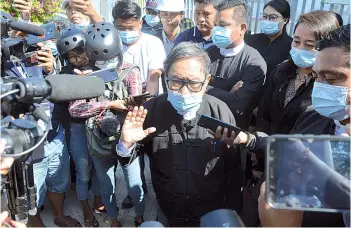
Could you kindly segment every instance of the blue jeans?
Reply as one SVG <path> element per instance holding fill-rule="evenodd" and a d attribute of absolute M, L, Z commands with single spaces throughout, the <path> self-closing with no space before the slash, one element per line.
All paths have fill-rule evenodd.
<path fill-rule="evenodd" d="M 43 205 L 46 195 L 46 190 L 56 193 L 64 193 L 69 189 L 70 185 L 70 171 L 69 156 L 67 146 L 65 141 L 65 137 L 63 127 L 61 126 L 58 131 L 56 137 L 51 142 L 44 145 L 45 156 L 41 161 L 33 164 L 34 180 L 37 190 L 37 206 L 38 208 Z"/>
<path fill-rule="evenodd" d="M 87 139 L 85 127 L 85 123 L 71 123 L 70 134 L 71 134 L 70 141 L 71 155 L 75 164 L 76 172 L 76 187 L 78 200 L 88 200 L 89 194 L 89 182 L 91 178 L 92 164 L 91 156 L 88 151 L 87 144 Z M 92 178 L 92 187 L 94 195 L 100 195 L 99 183 L 95 183 L 98 178 Z"/>
<path fill-rule="evenodd" d="M 102 201 L 106 209 L 108 216 L 112 218 L 118 218 L 119 210 L 116 203 L 116 198 L 115 194 L 116 184 L 115 172 L 117 168 L 118 161 L 114 159 L 109 159 L 92 156 L 95 168 L 99 179 L 101 183 L 101 195 Z M 142 187 L 142 182 L 140 174 L 140 156 L 129 165 L 122 166 L 122 169 L 129 193 L 132 199 L 135 210 L 136 217 L 137 216 L 143 215 L 145 209 L 144 194 Z"/>

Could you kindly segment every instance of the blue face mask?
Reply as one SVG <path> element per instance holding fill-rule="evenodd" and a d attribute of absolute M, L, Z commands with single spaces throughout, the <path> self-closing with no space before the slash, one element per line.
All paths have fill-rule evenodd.
<path fill-rule="evenodd" d="M 167 100 L 170 102 L 173 107 L 177 112 L 179 114 L 183 116 L 188 113 L 192 112 L 196 112 L 199 108 L 201 104 L 202 100 L 202 94 L 198 93 L 183 95 L 179 93 L 174 92 L 170 90 L 168 90 L 168 96 Z"/>
<path fill-rule="evenodd" d="M 317 51 L 309 51 L 292 47 L 290 54 L 292 59 L 295 64 L 296 65 L 301 68 L 308 68 L 313 66 L 316 60 L 317 55 Z"/>
<path fill-rule="evenodd" d="M 229 46 L 232 42 L 230 38 L 232 30 L 231 29 L 218 26 L 215 26 L 213 30 L 212 37 L 213 43 L 219 48 L 225 48 Z"/>
<path fill-rule="evenodd" d="M 156 15 L 146 14 L 145 19 L 146 23 L 151 27 L 153 27 L 160 23 L 160 18 Z"/>
<path fill-rule="evenodd" d="M 77 27 L 81 29 L 81 30 L 85 30 L 90 24 L 90 23 L 88 20 L 87 22 L 80 24 L 74 24 L 70 22 L 70 27 Z"/>
<path fill-rule="evenodd" d="M 349 118 L 349 114 L 345 110 L 347 105 L 346 102 L 347 96 L 350 89 L 345 87 L 337 86 L 315 82 L 312 93 L 312 105 L 317 112 L 323 116 L 336 120 L 340 121 Z"/>
<path fill-rule="evenodd" d="M 122 42 L 126 44 L 131 44 L 137 40 L 139 36 L 139 31 L 120 31 L 119 34 L 120 32 L 120 37 Z"/>
<path fill-rule="evenodd" d="M 260 23 L 261 31 L 267 35 L 273 35 L 277 34 L 280 31 L 279 26 L 279 22 L 275 22 L 266 20 L 261 20 Z"/>

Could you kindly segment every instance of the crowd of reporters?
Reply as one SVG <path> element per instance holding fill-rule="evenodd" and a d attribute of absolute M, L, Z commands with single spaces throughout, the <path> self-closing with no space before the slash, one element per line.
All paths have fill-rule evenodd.
<path fill-rule="evenodd" d="M 64 0 L 62 4 L 69 21 L 68 27 L 62 31 L 57 40 L 36 44 L 40 49 L 36 55 L 41 64 L 27 69 L 29 76 L 44 77 L 55 74 L 75 74 L 87 77 L 97 71 L 115 68 L 116 79 L 106 82 L 106 93 L 98 98 L 56 103 L 52 106 L 51 129 L 44 145 L 44 157 L 34 161 L 34 179 L 37 190 L 37 208 L 41 208 L 47 195 L 53 207 L 55 225 L 62 227 L 71 226 L 99 227 L 99 223 L 95 217 L 94 213 L 106 213 L 111 220 L 111 227 L 123 227 L 116 198 L 116 168 L 121 165 L 129 195 L 123 200 L 122 208 L 135 208 L 135 226 L 140 226 L 144 222 L 145 196 L 149 190 L 145 180 L 145 155 L 149 157 L 152 183 L 157 199 L 157 218 L 147 219 L 160 221 L 164 226 L 199 226 L 201 216 L 213 210 L 224 208 L 235 210 L 247 226 L 349 226 L 349 214 L 292 211 L 271 209 L 264 200 L 265 185 L 264 164 L 266 139 L 268 135 L 279 134 L 349 135 L 350 111 L 350 25 L 344 25 L 339 15 L 329 11 L 315 11 L 300 15 L 294 27 L 292 38 L 286 33 L 290 18 L 290 4 L 284 0 L 271 0 L 264 6 L 260 23 L 262 33 L 252 35 L 248 28 L 248 7 L 245 1 L 233 0 L 195 0 L 194 24 L 184 16 L 184 0 L 148 0 L 145 7 L 146 15 L 142 17 L 142 7 L 132 1 L 125 0 L 117 1 L 112 10 L 113 23 L 105 22 L 94 9 L 89 0 Z M 227 137 L 227 130 L 210 132 L 196 124 L 198 114 L 204 114 L 240 127 L 243 132 Z M 76 193 L 82 207 L 84 224 L 80 224 L 77 219 L 63 213 L 65 194 L 71 186 L 71 176 L 75 181 Z M 21 12 L 21 20 L 30 22 L 31 2 L 14 0 L 14 7 Z M 44 226 L 39 209 L 37 214 L 29 218 L 29 226 Z M 11 38 L 27 35 L 12 31 Z M 142 102 L 129 102 L 131 97 L 142 98 Z M 93 205 L 89 204 L 90 188 L 94 196 Z M 349 191 L 345 191 L 339 197 L 349 197 Z M 318 166 L 321 171 L 330 172 L 323 166 Z M 347 186 L 341 179 L 335 183 Z M 75 169 L 72 176 L 71 162 Z"/>

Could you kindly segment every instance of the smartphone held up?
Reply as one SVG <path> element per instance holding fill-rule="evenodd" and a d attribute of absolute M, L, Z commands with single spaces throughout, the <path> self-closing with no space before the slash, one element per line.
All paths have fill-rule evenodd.
<path fill-rule="evenodd" d="M 325 212 L 344 212 L 350 210 L 350 137 L 326 136 L 304 135 L 272 135 L 268 140 L 266 155 L 266 179 L 267 183 L 266 196 L 267 203 L 273 208 L 282 209 Z"/>

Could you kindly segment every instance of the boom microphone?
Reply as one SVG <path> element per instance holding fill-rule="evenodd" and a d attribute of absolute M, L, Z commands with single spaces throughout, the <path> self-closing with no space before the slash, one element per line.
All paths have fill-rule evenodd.
<path fill-rule="evenodd" d="M 103 80 L 99 78 L 95 77 L 87 77 L 83 76 L 59 74 L 60 75 L 53 75 L 49 76 L 44 79 L 40 78 L 29 78 L 17 80 L 13 82 L 12 89 L 20 90 L 15 94 L 15 98 L 20 102 L 27 103 L 38 103 L 45 98 L 52 102 L 57 102 L 70 101 L 93 98 L 103 95 L 105 89 L 105 85 Z"/>
<path fill-rule="evenodd" d="M 27 34 L 33 34 L 31 35 L 41 36 L 45 35 L 45 29 L 42 27 L 37 25 L 31 24 L 25 22 L 17 21 L 10 21 L 6 23 L 6 25 L 14 30 L 20 31 Z"/>

